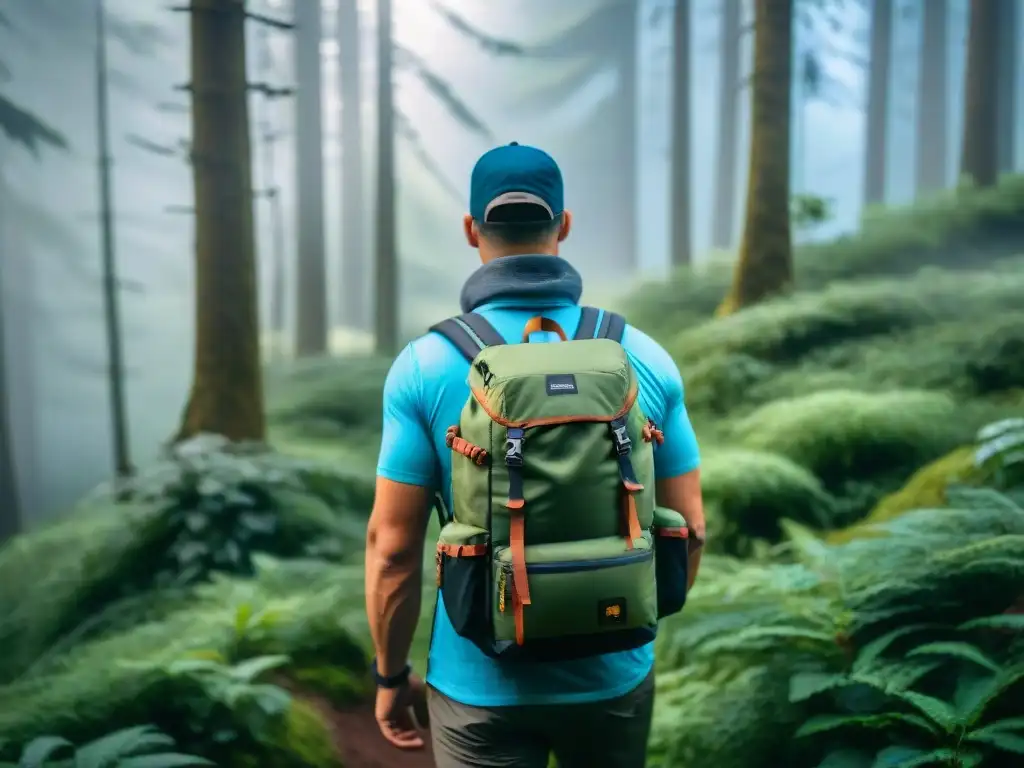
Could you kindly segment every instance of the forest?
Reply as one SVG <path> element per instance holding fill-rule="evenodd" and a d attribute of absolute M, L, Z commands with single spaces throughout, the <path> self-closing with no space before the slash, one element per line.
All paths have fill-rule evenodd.
<path fill-rule="evenodd" d="M 1007 0 L 572 0 L 555 9 L 536 0 L 515 0 L 491 16 L 466 0 L 196 0 L 152 9 L 121 0 L 4 0 L 0 5 L 0 767 L 171 768 L 178 766 L 341 768 L 432 765 L 429 753 L 403 754 L 375 742 L 362 561 L 380 434 L 383 379 L 400 346 L 457 309 L 458 288 L 476 256 L 458 242 L 468 169 L 483 147 L 552 130 L 582 242 L 566 253 L 587 279 L 586 301 L 616 310 L 660 342 L 678 363 L 700 448 L 709 545 L 687 607 L 658 628 L 656 709 L 647 762 L 653 768 L 996 768 L 1024 764 L 1024 127 L 1024 2 Z M 412 665 L 424 668 L 431 615 L 423 610 Z M 436 587 L 427 575 L 422 605 L 433 606 Z M 509 137 L 501 109 L 521 114 Z M 433 568 L 433 521 L 423 567 Z M 459 82 L 457 72 L 492 72 Z"/>

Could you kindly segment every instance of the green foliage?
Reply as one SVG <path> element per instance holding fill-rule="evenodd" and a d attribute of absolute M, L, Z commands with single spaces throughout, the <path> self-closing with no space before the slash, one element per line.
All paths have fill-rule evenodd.
<path fill-rule="evenodd" d="M 947 487 L 954 483 L 961 485 L 976 485 L 987 479 L 987 473 L 980 471 L 975 465 L 975 448 L 966 445 L 924 466 L 912 475 L 903 487 L 881 499 L 863 521 L 830 536 L 830 541 L 838 542 L 860 534 L 868 527 L 888 520 L 913 509 L 944 507 L 947 502 Z"/>
<path fill-rule="evenodd" d="M 834 201 L 815 195 L 800 194 L 791 197 L 790 214 L 793 227 L 798 230 L 812 229 L 832 219 L 834 215 Z"/>
<path fill-rule="evenodd" d="M 796 732 L 796 737 L 818 741 L 826 760 L 837 760 L 833 755 L 855 751 L 883 764 L 907 765 L 975 766 L 1010 762 L 1024 754 L 1024 718 L 1006 713 L 1020 710 L 1010 699 L 1024 694 L 1024 658 L 1015 659 L 1005 666 L 990 658 L 980 647 L 964 640 L 937 642 L 919 639 L 918 643 L 902 649 L 899 659 L 868 648 L 855 658 L 850 672 L 809 680 L 795 675 L 790 690 L 790 703 L 800 703 L 819 695 L 836 713 L 813 715 Z M 890 647 L 912 634 L 901 629 L 881 638 Z"/>
<path fill-rule="evenodd" d="M 169 751 L 175 744 L 175 740 L 151 726 L 136 726 L 122 729 L 100 737 L 76 749 L 70 741 L 58 736 L 40 736 L 25 745 L 17 762 L 0 762 L 0 768 L 184 768 L 215 765 L 211 761 L 200 757 Z M 7 751 L 1 743 L 0 751 Z"/>
<path fill-rule="evenodd" d="M 734 449 L 709 453 L 702 461 L 702 487 L 709 524 L 709 544 L 715 552 L 734 555 L 749 555 L 751 540 L 758 539 L 774 542 L 781 538 L 780 520 L 787 518 L 818 528 L 832 528 L 836 501 L 825 491 L 817 477 L 806 469 L 778 454 Z"/>
<path fill-rule="evenodd" d="M 962 194 L 946 193 L 911 205 L 869 211 L 857 233 L 826 242 L 805 244 L 795 249 L 795 289 L 801 292 L 819 290 L 842 281 L 857 282 L 885 277 L 901 278 L 933 266 L 955 271 L 988 269 L 1024 250 L 1024 176 L 1008 176 L 996 188 L 964 190 Z M 711 318 L 730 284 L 732 267 L 728 260 L 716 260 L 709 264 L 676 270 L 667 281 L 652 281 L 640 286 L 623 307 L 628 319 L 662 341 Z M 683 364 L 695 361 L 682 358 Z"/>
<path fill-rule="evenodd" d="M 988 425 L 979 432 L 978 437 L 979 446 L 975 455 L 976 466 L 990 473 L 994 482 L 1003 488 L 1013 490 L 1024 487 L 1024 418 L 1010 418 Z"/>
<path fill-rule="evenodd" d="M 215 438 L 198 438 L 173 449 L 166 460 L 143 472 L 123 490 L 128 500 L 117 504 L 106 490 L 98 493 L 87 508 L 49 528 L 18 539 L 0 551 L 0 638 L 6 653 L 0 659 L 0 681 L 9 680 L 86 638 L 142 620 L 153 610 L 152 589 L 171 596 L 219 571 L 252 576 L 255 554 L 265 551 L 280 557 L 338 559 L 347 545 L 363 539 L 362 518 L 369 504 L 340 474 L 320 463 L 301 461 L 257 446 L 227 445 Z"/>
<path fill-rule="evenodd" d="M 683 327 L 672 345 L 672 353 L 684 364 L 703 360 L 712 355 L 741 354 L 768 362 L 794 363 L 818 351 L 827 350 L 851 341 L 884 339 L 907 331 L 938 326 L 950 321 L 960 324 L 972 320 L 991 319 L 1002 311 L 1019 310 L 1019 296 L 1024 287 L 1024 275 L 1007 271 L 962 274 L 936 271 L 919 275 L 911 280 L 904 278 L 834 284 L 822 290 L 808 291 L 755 306 L 734 315 L 709 321 L 690 328 Z"/>
<path fill-rule="evenodd" d="M 220 571 L 250 576 L 254 574 L 253 553 L 262 551 L 285 557 L 319 556 L 328 558 L 340 555 L 345 529 L 334 509 L 351 506 L 345 483 L 324 467 L 270 451 L 261 444 L 230 443 L 214 436 L 201 436 L 172 447 L 167 460 L 132 480 L 123 492 L 134 502 L 156 506 L 164 532 L 154 544 L 154 560 L 147 558 L 147 580 L 136 589 L 185 586 L 206 579 L 212 571 Z"/>
<path fill-rule="evenodd" d="M 232 665 L 214 658 L 184 658 L 165 665 L 141 665 L 142 669 L 160 672 L 169 679 L 168 696 L 173 699 L 175 711 L 179 713 L 181 726 L 187 733 L 185 743 L 223 764 L 240 745 L 263 744 L 270 741 L 293 702 L 290 693 L 279 686 L 257 680 L 289 663 L 288 656 L 274 655 L 249 658 Z"/>
<path fill-rule="evenodd" d="M 292 727 L 312 728 L 315 714 L 303 700 L 315 687 L 340 706 L 352 702 L 353 691 L 367 691 L 365 652 L 348 631 L 351 613 L 362 612 L 361 568 L 300 561 L 271 561 L 261 557 L 255 579 L 244 580 L 220 575 L 191 589 L 187 604 L 174 603 L 159 616 L 74 645 L 46 664 L 39 664 L 11 684 L 0 686 L 0 736 L 19 744 L 43 733 L 60 733 L 71 739 L 84 740 L 141 717 L 160 726 L 193 752 L 223 763 L 227 754 L 263 755 L 256 765 L 310 765 L 286 761 L 281 749 L 294 757 L 297 746 L 288 741 Z M 317 669 L 332 669 L 335 690 L 341 690 L 344 676 L 349 677 L 348 694 L 336 700 L 320 686 L 297 680 Z M 325 758 L 317 766 L 335 764 Z M 331 742 L 322 734 L 319 742 Z"/>
<path fill-rule="evenodd" d="M 661 633 L 659 711 L 652 745 L 665 766 L 688 766 L 698 755 L 715 766 L 757 768 L 786 764 L 798 768 L 817 766 L 829 751 L 856 751 L 872 747 L 871 735 L 884 727 L 913 736 L 915 719 L 929 717 L 920 709 L 933 707 L 933 719 L 948 709 L 917 696 L 962 702 L 942 687 L 953 669 L 986 676 L 995 708 L 973 723 L 979 728 L 1011 716 L 1024 652 L 1012 634 L 999 633 L 1005 610 L 1019 597 L 1024 569 L 1024 511 L 1005 496 L 978 491 L 972 506 L 961 510 L 920 510 L 879 527 L 879 536 L 839 545 L 827 545 L 802 528 L 789 524 L 789 556 L 763 563 L 709 557 L 684 616 L 666 623 Z M 905 744 L 929 750 L 947 747 L 940 727 L 932 744 L 909 740 Z M 887 731 L 874 752 L 897 742 Z M 836 737 L 830 741 L 810 737 L 820 731 Z M 792 742 L 796 732 L 808 738 Z"/>
<path fill-rule="evenodd" d="M 392 362 L 388 358 L 368 356 L 339 359 L 300 361 L 287 369 L 273 372 L 269 382 L 273 396 L 270 403 L 270 417 L 275 425 L 299 432 L 307 439 L 321 437 L 354 442 L 376 440 L 381 428 L 380 408 L 384 379 Z"/>
<path fill-rule="evenodd" d="M 939 393 L 902 391 L 871 394 L 847 390 L 833 390 L 791 399 L 782 399 L 771 402 L 733 425 L 733 434 L 740 445 L 753 450 L 770 450 L 782 455 L 813 472 L 829 490 L 840 493 L 847 498 L 846 523 L 867 512 L 883 490 L 892 490 L 917 467 L 944 454 L 970 438 L 956 417 L 957 407 L 951 399 Z M 871 486 L 857 486 L 870 481 Z"/>

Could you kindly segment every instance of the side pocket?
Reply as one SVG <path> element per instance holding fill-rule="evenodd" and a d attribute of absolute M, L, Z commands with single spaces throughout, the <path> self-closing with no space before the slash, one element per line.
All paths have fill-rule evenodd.
<path fill-rule="evenodd" d="M 478 638 L 488 623 L 489 611 L 489 592 L 488 588 L 490 552 L 488 532 L 480 528 L 451 521 L 442 528 L 437 545 L 436 562 L 437 584 L 440 590 L 445 610 L 457 634 L 470 639 Z"/>
<path fill-rule="evenodd" d="M 654 534 L 658 613 L 658 619 L 680 612 L 686 602 L 688 574 L 688 530 L 686 522 L 682 515 L 672 510 L 656 506 L 654 514 Z"/>

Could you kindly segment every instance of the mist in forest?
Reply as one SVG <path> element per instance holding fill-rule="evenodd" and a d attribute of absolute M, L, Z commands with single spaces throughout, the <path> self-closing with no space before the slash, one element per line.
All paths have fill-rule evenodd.
<path fill-rule="evenodd" d="M 671 116 L 673 3 L 660 0 L 512 0 L 393 0 L 397 216 L 401 336 L 409 338 L 456 309 L 459 286 L 478 263 L 463 241 L 461 223 L 471 166 L 484 149 L 513 140 L 542 147 L 560 161 L 576 226 L 564 252 L 587 279 L 589 301 L 616 294 L 642 275 L 661 275 L 669 269 Z M 103 295 L 97 94 L 97 0 L 0 0 L 0 95 L 45 123 L 60 139 L 29 148 L 16 131 L 0 132 L 0 246 L 7 402 L 23 520 L 29 526 L 52 517 L 112 472 L 108 350 Z M 370 348 L 370 300 L 353 316 L 345 296 L 372 297 L 377 3 L 361 0 L 354 9 L 358 32 L 340 26 L 337 0 L 250 0 L 249 12 L 286 21 L 307 20 L 295 30 L 252 24 L 247 33 L 251 126 L 260 305 L 265 329 L 277 313 L 289 339 L 295 330 L 299 255 L 322 248 L 326 267 L 328 340 L 333 351 Z M 179 422 L 193 368 L 193 188 L 189 164 L 188 17 L 157 1 L 106 0 L 105 44 L 111 162 L 111 216 L 125 376 L 127 440 L 135 464 L 150 462 Z M 862 3 L 851 2 L 797 29 L 795 46 L 792 191 L 829 200 L 832 218 L 797 238 L 828 238 L 855 229 L 862 213 L 870 15 Z M 723 2 L 692 0 L 690 18 L 690 218 L 694 262 L 737 244 L 746 170 L 750 35 L 739 34 L 731 126 L 721 124 Z M 922 0 L 893 3 L 886 203 L 906 202 L 916 195 L 916 100 L 900 98 L 919 87 Z M 960 136 L 967 2 L 948 3 L 948 65 L 943 86 L 948 136 Z M 361 234 L 366 263 L 354 273 L 342 270 L 342 176 L 357 173 L 364 195 Z M 343 104 L 339 57 L 356 53 L 357 124 L 362 161 L 342 171 Z M 731 237 L 714 234 L 719 143 L 723 134 L 735 140 Z M 946 184 L 952 183 L 959 141 L 949 140 Z M 311 98 L 308 83 L 319 61 L 320 99 Z M 751 4 L 743 2 L 740 28 L 750 24 Z M 322 192 L 315 177 L 318 127 Z"/>

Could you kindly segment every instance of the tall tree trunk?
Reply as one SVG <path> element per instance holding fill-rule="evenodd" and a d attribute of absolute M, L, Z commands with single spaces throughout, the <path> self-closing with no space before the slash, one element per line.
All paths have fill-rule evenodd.
<path fill-rule="evenodd" d="M 874 0 L 871 12 L 871 29 L 868 94 L 866 112 L 866 134 L 864 188 L 864 205 L 883 204 L 886 198 L 886 180 L 888 160 L 888 141 L 889 101 L 893 30 L 893 11 L 892 0 Z"/>
<path fill-rule="evenodd" d="M 6 181 L 0 166 L 0 252 L 7 257 L 0 260 L 0 545 L 21 530 L 21 500 L 18 490 L 18 475 L 14 449 L 14 432 L 11 414 L 11 392 L 13 387 L 8 368 L 8 343 L 5 320 L 9 307 L 7 303 L 4 279 L 6 272 L 5 267 L 13 260 L 7 247 L 9 243 L 6 236 L 9 223 L 4 205 L 5 201 Z M 25 258 L 23 253 L 14 253 L 14 258 Z"/>
<path fill-rule="evenodd" d="M 378 73 L 377 100 L 378 111 L 377 132 L 377 155 L 375 295 L 375 331 L 377 351 L 382 354 L 395 354 L 399 343 L 398 268 L 395 186 L 395 155 L 393 73 L 392 0 L 379 0 L 377 27 L 377 69 Z"/>
<path fill-rule="evenodd" d="M 948 58 L 949 54 L 948 27 L 949 0 L 924 0 L 921 4 L 922 22 L 922 37 L 920 49 L 916 135 L 916 190 L 918 195 L 945 188 L 948 182 Z"/>
<path fill-rule="evenodd" d="M 621 143 L 616 145 L 615 154 L 620 156 L 619 167 L 608 177 L 615 196 L 613 200 L 615 206 L 613 219 L 618 221 L 623 230 L 621 246 L 625 255 L 625 275 L 633 276 L 639 267 L 639 250 L 637 220 L 638 177 L 637 138 L 638 116 L 638 51 L 637 46 L 639 18 L 638 3 L 622 3 L 621 48 L 619 55 L 619 109 L 617 113 L 618 135 L 622 136 Z"/>
<path fill-rule="evenodd" d="M 341 236 L 342 316 L 345 323 L 353 328 L 364 329 L 369 328 L 369 314 L 367 305 L 366 252 L 364 246 L 364 222 L 365 218 L 363 168 L 360 20 L 357 0 L 338 0 L 337 33 L 339 52 L 340 125 L 341 139 Z"/>
<path fill-rule="evenodd" d="M 116 479 L 126 479 L 134 473 L 130 458 L 126 399 L 124 389 L 125 376 L 123 357 L 122 331 L 119 302 L 119 286 L 116 263 L 113 212 L 112 159 L 110 154 L 108 82 L 106 52 L 105 0 L 96 0 L 96 73 L 97 95 L 97 129 L 101 228 L 103 300 L 108 362 L 108 390 L 114 470 Z"/>
<path fill-rule="evenodd" d="M 998 166 L 1000 173 L 1011 173 L 1016 170 L 1017 128 L 1019 99 L 1017 82 L 1018 64 L 1020 57 L 1020 43 L 1019 36 L 1021 7 L 1019 0 L 1008 0 L 999 5 L 1000 18 L 999 25 L 999 41 L 1000 61 L 998 67 L 998 145 L 999 159 Z"/>
<path fill-rule="evenodd" d="M 191 0 L 191 52 L 193 177 L 196 215 L 196 327 L 194 380 L 177 439 L 185 439 L 202 432 L 218 434 L 233 440 L 264 440 L 265 433 L 255 254 L 245 38 L 245 0 Z"/>
<path fill-rule="evenodd" d="M 740 54 L 740 42 L 742 34 L 742 0 L 722 0 L 720 30 L 718 104 L 715 193 L 712 227 L 712 244 L 714 248 L 727 249 L 733 244 L 735 226 L 737 153 L 737 131 L 739 122 L 737 105 L 739 80 Z"/>
<path fill-rule="evenodd" d="M 297 182 L 296 200 L 298 232 L 296 318 L 296 356 L 322 355 L 327 349 L 327 283 L 324 232 L 322 113 L 321 104 L 321 0 L 303 0 L 294 3 L 297 94 L 296 102 Z"/>
<path fill-rule="evenodd" d="M 727 314 L 782 292 L 792 283 L 793 271 L 790 214 L 790 131 L 792 92 L 793 18 L 794 0 L 755 0 L 754 51 L 751 96 L 751 149 L 743 237 L 730 291 L 719 308 L 719 314 Z"/>
<path fill-rule="evenodd" d="M 270 276 L 269 288 L 268 327 L 271 343 L 268 352 L 272 360 L 283 356 L 282 348 L 285 336 L 285 244 L 284 219 L 280 187 L 276 181 L 276 146 L 280 135 L 275 131 L 272 116 L 274 101 L 268 98 L 263 100 L 263 111 L 264 119 L 260 121 L 260 137 L 262 164 L 262 180 L 269 209 L 270 246 L 269 251 Z M 259 29 L 257 38 L 260 49 L 259 55 L 261 79 L 269 83 L 274 75 L 274 65 L 270 43 L 269 30 L 264 26 Z"/>
<path fill-rule="evenodd" d="M 674 12 L 674 45 L 671 180 L 671 256 L 673 265 L 688 265 L 692 262 L 691 223 L 691 174 L 690 151 L 691 135 L 690 130 L 691 112 L 690 108 L 691 62 L 690 4 L 684 0 L 676 0 Z"/>
<path fill-rule="evenodd" d="M 999 4 L 1006 4 L 1008 0 L 970 0 L 967 60 L 965 72 L 963 129 L 960 164 L 960 178 L 968 177 L 979 187 L 994 186 L 998 176 L 999 115 L 997 85 L 999 78 L 1000 48 L 1001 36 L 999 28 L 1000 19 Z"/>
<path fill-rule="evenodd" d="M 270 222 L 273 257 L 270 280 L 270 297 L 269 305 L 270 323 L 274 340 L 273 345 L 279 357 L 283 356 L 286 327 L 285 314 L 286 292 L 286 253 L 283 206 L 280 187 L 275 183 L 271 186 L 270 207 Z M 265 139 L 267 161 L 268 166 L 275 166 L 274 147 L 278 139 L 278 134 L 272 134 Z"/>

